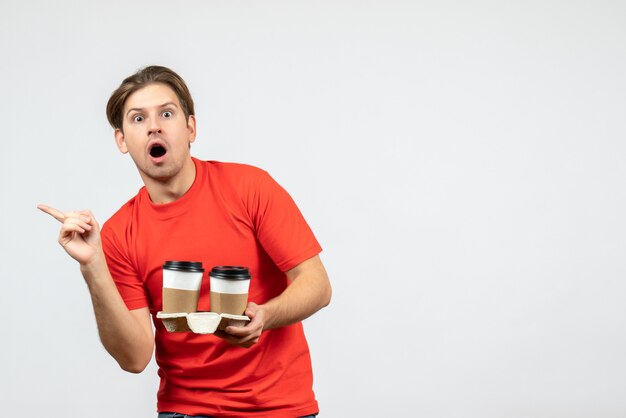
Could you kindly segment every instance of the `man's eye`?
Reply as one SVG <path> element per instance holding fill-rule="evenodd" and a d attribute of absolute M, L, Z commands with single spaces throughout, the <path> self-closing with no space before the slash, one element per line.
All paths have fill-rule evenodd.
<path fill-rule="evenodd" d="M 167 111 L 163 112 L 163 117 L 168 118 L 170 118 L 172 116 L 172 112 L 170 111 Z"/>
<path fill-rule="evenodd" d="M 142 122 L 144 120 L 143 116 L 139 115 L 137 115 L 133 117 L 133 121 L 136 122 Z"/>

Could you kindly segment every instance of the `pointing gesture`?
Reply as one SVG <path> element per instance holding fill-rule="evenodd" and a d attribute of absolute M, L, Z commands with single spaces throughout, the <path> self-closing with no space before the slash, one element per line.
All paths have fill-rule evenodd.
<path fill-rule="evenodd" d="M 68 212 L 64 213 L 56 209 L 46 205 L 41 204 L 36 207 L 62 223 L 58 241 L 68 254 L 82 265 L 90 264 L 101 252 L 100 228 L 93 214 L 88 210 Z"/>

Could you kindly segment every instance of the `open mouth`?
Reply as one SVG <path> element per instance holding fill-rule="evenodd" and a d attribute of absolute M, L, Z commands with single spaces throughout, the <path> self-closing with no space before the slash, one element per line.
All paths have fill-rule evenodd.
<path fill-rule="evenodd" d="M 154 158 L 158 158 L 163 156 L 165 155 L 167 151 L 163 146 L 156 144 L 152 146 L 149 152 L 150 156 Z"/>

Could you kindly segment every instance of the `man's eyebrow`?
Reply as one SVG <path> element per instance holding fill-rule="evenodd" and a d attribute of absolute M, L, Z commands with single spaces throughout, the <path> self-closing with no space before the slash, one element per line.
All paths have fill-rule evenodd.
<path fill-rule="evenodd" d="M 156 107 L 161 108 L 169 106 L 178 107 L 178 106 L 176 103 L 172 102 L 168 102 L 158 106 Z M 126 115 L 130 114 L 133 111 L 142 111 L 145 109 L 143 108 L 130 108 L 126 113 Z"/>

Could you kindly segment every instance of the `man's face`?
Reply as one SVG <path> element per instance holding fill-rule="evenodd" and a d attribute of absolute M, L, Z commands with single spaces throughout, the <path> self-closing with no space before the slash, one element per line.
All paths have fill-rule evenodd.
<path fill-rule="evenodd" d="M 166 181 L 176 176 L 190 157 L 189 144 L 195 140 L 195 119 L 193 115 L 187 119 L 175 93 L 169 86 L 159 83 L 149 85 L 136 91 L 127 98 L 123 111 L 123 132 L 119 129 L 115 131 L 116 142 L 121 152 L 130 154 L 145 182 L 146 177 L 161 181 Z"/>

